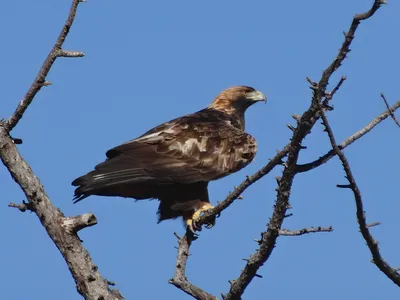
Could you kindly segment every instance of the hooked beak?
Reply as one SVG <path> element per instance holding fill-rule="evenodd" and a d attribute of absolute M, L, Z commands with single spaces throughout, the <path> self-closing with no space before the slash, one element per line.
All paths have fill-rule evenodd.
<path fill-rule="evenodd" d="M 247 93 L 246 98 L 247 99 L 251 101 L 256 101 L 254 102 L 260 101 L 264 101 L 266 103 L 267 98 L 266 97 L 262 92 L 258 91 L 252 91 L 254 92 Z"/>

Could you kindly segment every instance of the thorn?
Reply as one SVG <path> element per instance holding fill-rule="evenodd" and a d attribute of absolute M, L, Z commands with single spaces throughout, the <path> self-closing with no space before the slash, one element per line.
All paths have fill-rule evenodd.
<path fill-rule="evenodd" d="M 301 116 L 296 114 L 294 114 L 293 113 L 292 118 L 295 120 L 299 123 L 301 119 Z"/>
<path fill-rule="evenodd" d="M 376 227 L 375 226 L 381 225 L 381 222 L 376 222 L 368 224 L 367 223 L 366 228 Z"/>
<path fill-rule="evenodd" d="M 300 145 L 300 149 L 307 149 L 307 146 L 304 146 Z"/>
<path fill-rule="evenodd" d="M 249 262 L 249 259 L 245 258 L 243 258 L 241 259 L 247 262 Z"/>
<path fill-rule="evenodd" d="M 240 195 L 236 198 L 239 200 L 243 200 L 244 199 L 243 196 Z"/>
<path fill-rule="evenodd" d="M 23 142 L 23 140 L 19 138 L 15 138 L 11 137 L 13 141 L 14 144 L 22 144 Z"/>
<path fill-rule="evenodd" d="M 286 125 L 293 133 L 295 130 L 295 128 L 290 124 L 286 124 Z"/>
<path fill-rule="evenodd" d="M 288 213 L 290 214 L 287 214 L 283 217 L 286 218 L 293 216 L 293 213 Z"/>
<path fill-rule="evenodd" d="M 52 82 L 48 81 L 46 81 L 41 85 L 46 87 L 47 86 L 53 85 L 52 84 Z"/>
<path fill-rule="evenodd" d="M 306 81 L 309 82 L 312 87 L 314 87 L 318 84 L 317 83 L 312 81 L 309 77 L 306 77 Z"/>
<path fill-rule="evenodd" d="M 115 282 L 105 279 L 107 284 L 111 286 L 115 286 L 116 285 Z"/>
<path fill-rule="evenodd" d="M 175 237 L 179 240 L 182 238 L 175 232 L 173 233 Z"/>
<path fill-rule="evenodd" d="M 351 185 L 349 184 L 342 185 L 340 184 L 335 185 L 339 188 L 347 188 L 351 189 Z"/>
<path fill-rule="evenodd" d="M 261 244 L 262 240 L 260 239 L 254 239 L 254 240 L 259 246 Z"/>
<path fill-rule="evenodd" d="M 255 277 L 262 278 L 263 278 L 263 276 L 258 274 L 255 274 Z"/>

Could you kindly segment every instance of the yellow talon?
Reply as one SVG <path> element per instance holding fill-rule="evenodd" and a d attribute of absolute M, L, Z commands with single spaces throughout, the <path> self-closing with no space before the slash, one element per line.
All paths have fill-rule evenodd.
<path fill-rule="evenodd" d="M 195 233 L 195 231 L 201 231 L 201 226 L 196 226 L 197 221 L 200 217 L 202 213 L 210 209 L 215 208 L 208 202 L 201 202 L 196 211 L 185 219 L 187 228 L 193 233 Z M 212 228 L 215 224 L 215 218 L 211 223 L 207 224 L 206 223 L 206 228 Z"/>

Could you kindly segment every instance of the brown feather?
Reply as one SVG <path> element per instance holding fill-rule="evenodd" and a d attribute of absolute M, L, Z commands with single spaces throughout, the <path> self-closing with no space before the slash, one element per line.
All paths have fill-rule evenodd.
<path fill-rule="evenodd" d="M 196 113 L 181 117 L 157 126 L 139 137 L 107 151 L 106 155 L 108 159 L 96 166 L 95 170 L 73 181 L 72 185 L 77 186 L 75 193 L 76 202 L 92 195 L 119 196 L 140 199 L 156 198 L 160 200 L 159 220 L 180 217 L 190 205 L 191 201 L 200 200 L 208 203 L 208 196 L 207 185 L 209 181 L 221 178 L 239 170 L 251 162 L 256 154 L 257 148 L 255 139 L 244 131 L 244 112 L 252 103 L 245 98 L 247 94 L 256 91 L 248 87 L 237 87 L 226 90 L 219 95 L 209 107 Z M 189 203 L 186 207 L 183 203 Z"/>

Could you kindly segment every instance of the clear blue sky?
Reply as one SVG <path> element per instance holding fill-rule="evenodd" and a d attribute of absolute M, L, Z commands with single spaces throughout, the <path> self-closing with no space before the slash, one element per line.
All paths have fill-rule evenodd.
<path fill-rule="evenodd" d="M 41 91 L 13 133 L 24 140 L 19 149 L 45 187 L 53 203 L 69 216 L 89 212 L 95 213 L 100 224 L 79 234 L 104 277 L 115 282 L 126 299 L 190 299 L 183 292 L 168 284 L 174 272 L 176 253 L 174 231 L 184 233 L 179 220 L 156 224 L 157 201 L 136 203 L 128 199 L 92 197 L 76 205 L 72 204 L 73 188 L 69 183 L 104 159 L 106 150 L 141 134 L 148 129 L 170 119 L 202 109 L 223 89 L 233 85 L 251 85 L 268 96 L 268 104 L 252 107 L 247 114 L 247 131 L 258 139 L 259 150 L 255 161 L 241 172 L 210 184 L 211 202 L 222 200 L 233 187 L 262 166 L 287 143 L 291 133 L 286 126 L 293 113 L 301 113 L 309 106 L 311 94 L 305 76 L 317 80 L 336 54 L 353 15 L 369 8 L 372 0 L 252 1 L 90 1 L 80 5 L 75 23 L 64 48 L 86 52 L 84 58 L 58 60 L 48 76 L 53 85 Z M 242 299 L 393 299 L 400 296 L 399 289 L 370 262 L 370 254 L 358 230 L 352 192 L 335 188 L 336 183 L 346 183 L 338 159 L 333 159 L 327 165 L 296 177 L 291 198 L 293 216 L 285 221 L 284 228 L 294 229 L 313 226 L 334 226 L 334 232 L 298 237 L 280 237 L 271 258 L 259 272 L 263 279 L 255 278 Z M 399 79 L 400 1 L 391 0 L 370 20 L 362 24 L 347 60 L 334 78 L 345 75 L 349 78 L 334 100 L 335 110 L 329 116 L 338 141 L 342 141 L 386 109 L 378 94 L 383 91 L 392 103 L 400 98 Z M 80 298 L 64 261 L 34 214 L 24 213 L 7 207 L 8 202 L 21 202 L 25 197 L 4 168 L 0 167 L 1 194 L 0 223 L 3 232 L 0 255 L 2 294 L 4 299 L 74 300 Z M 256 248 L 255 239 L 265 230 L 276 197 L 274 176 L 280 175 L 280 168 L 244 192 L 244 201 L 238 201 L 221 216 L 212 230 L 203 230 L 200 239 L 193 244 L 187 275 L 192 282 L 217 295 L 229 289 L 228 280 L 236 278 L 244 265 L 244 261 Z M 3 1 L 0 16 L 2 45 L 0 49 L 1 117 L 8 118 L 30 85 L 65 21 L 71 0 Z M 389 118 L 371 133 L 345 151 L 361 189 L 369 222 L 382 221 L 382 226 L 372 229 L 386 259 L 395 267 L 400 266 L 398 232 L 400 225 L 398 187 L 400 159 L 400 131 Z M 319 123 L 306 141 L 308 149 L 301 154 L 300 162 L 308 162 L 329 150 L 329 142 Z"/>

